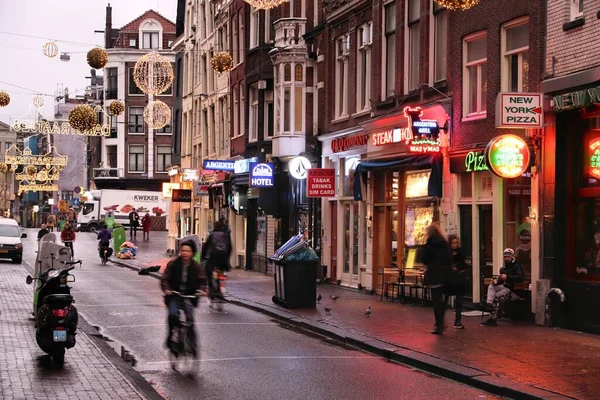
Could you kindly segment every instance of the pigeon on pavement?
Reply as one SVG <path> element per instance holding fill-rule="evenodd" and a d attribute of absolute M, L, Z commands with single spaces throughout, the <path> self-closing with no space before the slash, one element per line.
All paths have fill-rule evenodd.
<path fill-rule="evenodd" d="M 365 314 L 368 318 L 371 315 L 372 311 L 370 304 L 365 312 Z"/>
<path fill-rule="evenodd" d="M 321 294 L 319 294 L 316 300 L 318 303 L 322 300 L 322 298 Z"/>
<path fill-rule="evenodd" d="M 339 300 L 339 296 L 333 295 L 332 294 L 331 299 L 335 302 L 338 298 Z"/>
<path fill-rule="evenodd" d="M 325 307 L 324 310 L 325 310 L 327 315 L 330 315 L 331 308 L 327 307 Z"/>

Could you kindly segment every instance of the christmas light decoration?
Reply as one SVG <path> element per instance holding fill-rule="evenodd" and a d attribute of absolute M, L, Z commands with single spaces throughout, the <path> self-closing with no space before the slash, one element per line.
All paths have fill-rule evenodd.
<path fill-rule="evenodd" d="M 4 107 L 8 105 L 10 102 L 10 97 L 8 93 L 4 91 L 0 91 L 0 107 Z"/>
<path fill-rule="evenodd" d="M 7 149 L 5 153 L 5 163 L 9 165 L 12 173 L 20 166 L 26 166 L 30 165 L 37 166 L 44 166 L 49 169 L 52 166 L 66 166 L 68 161 L 68 156 L 63 156 L 57 153 L 55 147 L 51 146 L 49 152 L 44 155 L 34 155 L 29 147 L 27 147 L 22 151 L 13 145 L 11 148 Z"/>
<path fill-rule="evenodd" d="M 158 129 L 162 128 L 168 124 L 171 120 L 171 109 L 163 102 L 159 100 L 154 100 L 148 104 L 144 111 L 143 116 L 145 121 L 151 129 Z"/>
<path fill-rule="evenodd" d="M 109 109 L 109 115 L 113 116 L 117 116 L 121 115 L 124 111 L 124 106 L 122 102 L 118 101 L 114 101 L 110 104 Z"/>
<path fill-rule="evenodd" d="M 7 164 L 3 162 L 0 162 L 0 171 L 1 173 L 5 173 L 9 171 L 8 170 L 9 168 Z"/>
<path fill-rule="evenodd" d="M 58 53 L 58 47 L 55 43 L 51 41 L 44 44 L 43 49 L 43 54 L 50 58 L 51 58 L 55 57 Z"/>
<path fill-rule="evenodd" d="M 229 71 L 233 68 L 233 60 L 231 56 L 228 52 L 217 52 L 213 57 L 211 61 L 211 65 L 214 71 L 219 73 L 223 73 Z"/>
<path fill-rule="evenodd" d="M 96 126 L 97 122 L 97 114 L 91 106 L 87 105 L 77 105 L 69 114 L 69 123 L 73 129 L 77 130 L 81 132 L 92 130 Z"/>
<path fill-rule="evenodd" d="M 268 10 L 279 6 L 280 5 L 288 1 L 289 0 L 245 0 L 245 2 L 249 4 L 255 8 L 258 9 Z"/>
<path fill-rule="evenodd" d="M 450 10 L 455 11 L 463 11 L 471 8 L 480 3 L 481 0 L 435 0 L 435 2 L 444 7 Z"/>
<path fill-rule="evenodd" d="M 159 95 L 167 90 L 171 87 L 173 81 L 174 75 L 172 64 L 167 59 L 156 52 L 152 52 L 143 56 L 136 62 L 134 70 L 134 81 L 138 88 L 147 94 Z"/>
<path fill-rule="evenodd" d="M 44 103 L 44 99 L 40 96 L 35 96 L 32 101 L 33 105 L 39 108 L 43 107 Z"/>
<path fill-rule="evenodd" d="M 25 168 L 25 172 L 27 176 L 31 177 L 35 177 L 35 176 L 37 173 L 37 167 L 33 165 L 29 165 Z"/>
<path fill-rule="evenodd" d="M 87 53 L 87 61 L 90 66 L 95 69 L 101 69 L 107 64 L 108 60 L 108 56 L 107 52 L 103 49 L 98 47 L 91 50 Z"/>

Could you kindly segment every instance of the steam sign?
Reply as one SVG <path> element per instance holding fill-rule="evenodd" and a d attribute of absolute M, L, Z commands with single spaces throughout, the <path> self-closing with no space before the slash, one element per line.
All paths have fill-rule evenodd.
<path fill-rule="evenodd" d="M 529 168 L 530 162 L 530 150 L 525 140 L 515 135 L 507 134 L 495 137 L 488 145 L 486 149 L 485 156 L 490 171 L 501 178 L 515 178 L 521 176 Z"/>
<path fill-rule="evenodd" d="M 274 187 L 274 171 L 273 164 L 269 163 L 250 163 L 250 177 L 249 175 L 250 182 L 250 187 Z"/>

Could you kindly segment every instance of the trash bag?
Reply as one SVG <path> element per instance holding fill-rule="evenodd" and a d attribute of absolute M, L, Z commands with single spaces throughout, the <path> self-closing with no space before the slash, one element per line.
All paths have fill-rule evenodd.
<path fill-rule="evenodd" d="M 313 249 L 307 245 L 290 254 L 283 259 L 289 261 L 316 261 L 320 259 Z"/>

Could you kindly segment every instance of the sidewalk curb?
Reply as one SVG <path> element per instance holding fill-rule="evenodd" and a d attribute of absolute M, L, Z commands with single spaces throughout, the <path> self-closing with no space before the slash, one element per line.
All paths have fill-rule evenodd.
<path fill-rule="evenodd" d="M 506 380 L 491 373 L 455 363 L 407 348 L 395 345 L 376 338 L 356 333 L 346 329 L 333 326 L 296 314 L 292 311 L 284 310 L 234 296 L 229 292 L 224 299 L 230 303 L 244 307 L 297 327 L 337 341 L 349 347 L 358 348 L 367 352 L 380 356 L 389 360 L 413 367 L 480 389 L 492 394 L 513 399 L 575 399 L 573 397 L 523 384 Z M 110 258 L 112 263 L 138 272 L 140 267 Z M 153 277 L 159 279 L 161 275 L 157 273 L 149 273 Z"/>
<path fill-rule="evenodd" d="M 148 400 L 164 400 L 164 397 L 160 395 L 148 381 L 131 365 L 125 362 L 104 340 L 99 337 L 100 333 L 98 330 L 88 323 L 86 319 L 79 313 L 78 323 L 78 327 L 92 343 L 95 346 L 99 349 L 102 354 L 113 366 L 129 383 L 141 396 Z M 31 274 L 33 274 L 33 268 L 23 259 L 22 266 Z"/>

